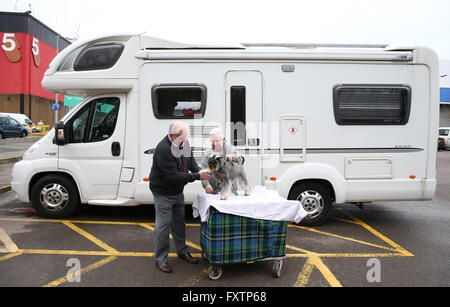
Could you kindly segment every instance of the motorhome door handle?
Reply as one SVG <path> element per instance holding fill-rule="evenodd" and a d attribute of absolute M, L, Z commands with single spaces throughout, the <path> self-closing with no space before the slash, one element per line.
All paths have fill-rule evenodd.
<path fill-rule="evenodd" d="M 119 156 L 120 154 L 121 149 L 120 148 L 120 143 L 118 142 L 113 142 L 111 146 L 111 151 L 113 156 Z"/>

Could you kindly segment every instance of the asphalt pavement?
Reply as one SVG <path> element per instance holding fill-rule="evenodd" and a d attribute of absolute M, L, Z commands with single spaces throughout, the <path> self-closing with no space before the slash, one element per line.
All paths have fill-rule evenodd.
<path fill-rule="evenodd" d="M 208 279 L 209 263 L 202 258 L 199 246 L 200 230 L 199 220 L 193 218 L 190 206 L 186 207 L 187 241 L 193 255 L 201 259 L 198 265 L 188 264 L 177 258 L 172 242 L 168 261 L 175 271 L 170 274 L 160 272 L 154 267 L 153 238 L 155 215 L 153 206 L 118 207 L 88 206 L 69 218 L 61 220 L 39 218 L 29 204 L 18 201 L 12 191 L 0 195 L 0 286 L 40 286 L 59 287 L 100 286 L 119 286 L 228 287 L 371 287 L 404 286 L 408 287 L 437 286 L 450 286 L 450 239 L 450 151 L 440 151 L 438 155 L 438 182 L 435 198 L 430 201 L 386 202 L 366 204 L 363 209 L 350 204 L 336 204 L 332 210 L 331 218 L 323 225 L 318 227 L 305 227 L 293 224 L 288 225 L 286 252 L 280 278 L 274 278 L 272 270 L 273 262 L 269 261 L 223 266 L 223 277 L 215 281 Z M 79 279 L 72 279 L 68 272 L 80 272 Z"/>

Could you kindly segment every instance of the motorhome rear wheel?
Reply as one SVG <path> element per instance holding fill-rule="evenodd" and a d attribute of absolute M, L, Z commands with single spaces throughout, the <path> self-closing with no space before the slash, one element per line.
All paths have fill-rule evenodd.
<path fill-rule="evenodd" d="M 299 200 L 303 208 L 308 212 L 308 216 L 303 219 L 300 224 L 305 226 L 318 225 L 322 224 L 327 218 L 331 210 L 332 204 L 331 196 L 329 191 L 322 184 L 315 182 L 304 182 L 298 184 L 294 186 L 289 194 L 288 199 L 293 200 Z"/>

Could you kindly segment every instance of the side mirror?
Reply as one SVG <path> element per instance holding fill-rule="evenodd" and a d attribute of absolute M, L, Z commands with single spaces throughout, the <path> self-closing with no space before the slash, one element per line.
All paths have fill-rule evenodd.
<path fill-rule="evenodd" d="M 55 136 L 53 140 L 53 143 L 59 146 L 65 145 L 66 144 L 65 135 L 65 129 L 64 122 L 60 121 L 58 121 L 55 125 Z"/>

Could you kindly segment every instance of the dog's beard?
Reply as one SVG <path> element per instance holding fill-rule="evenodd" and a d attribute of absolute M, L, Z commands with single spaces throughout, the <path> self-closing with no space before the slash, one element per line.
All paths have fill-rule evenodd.
<path fill-rule="evenodd" d="M 212 171 L 217 171 L 218 169 L 218 164 L 214 165 L 210 164 L 209 166 L 208 164 L 208 168 Z"/>

